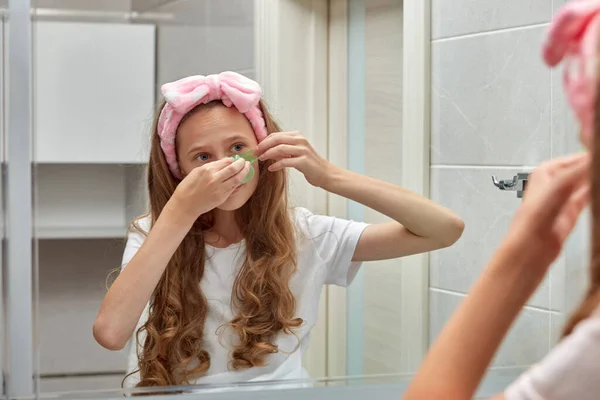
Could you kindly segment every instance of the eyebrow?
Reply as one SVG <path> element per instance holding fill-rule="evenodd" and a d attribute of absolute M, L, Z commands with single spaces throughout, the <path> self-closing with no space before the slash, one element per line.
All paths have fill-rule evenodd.
<path fill-rule="evenodd" d="M 232 143 L 237 142 L 247 142 L 247 139 L 242 136 L 239 134 L 232 134 L 231 136 L 227 137 L 224 138 L 224 142 Z M 187 155 L 191 155 L 208 147 L 210 147 L 206 145 L 201 144 L 199 145 L 194 145 L 190 150 Z"/>

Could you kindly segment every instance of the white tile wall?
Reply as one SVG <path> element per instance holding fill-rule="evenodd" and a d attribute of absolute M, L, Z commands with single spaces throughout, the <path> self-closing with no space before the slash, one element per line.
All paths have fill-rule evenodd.
<path fill-rule="evenodd" d="M 431 164 L 490 165 L 535 165 L 550 157 L 550 72 L 542 63 L 540 53 L 540 42 L 544 29 L 538 27 L 435 42 L 432 51 L 432 109 Z"/>
<path fill-rule="evenodd" d="M 570 1 L 572 0 L 553 0 L 553 9 L 555 13 L 560 7 L 561 7 Z"/>
<path fill-rule="evenodd" d="M 513 367 L 530 365 L 532 361 L 541 359 L 547 352 L 549 348 L 550 312 L 526 308 L 522 312 L 502 344 L 491 366 L 500 367 Z M 446 292 L 442 292 L 435 289 L 430 289 L 430 308 L 431 312 L 430 327 L 430 342 L 434 341 L 441 331 L 446 322 L 464 298 L 464 296 Z"/>
<path fill-rule="evenodd" d="M 470 34 L 542 23 L 549 21 L 552 9 L 552 0 L 451 0 L 432 0 L 432 35 L 434 39 Z"/>
<path fill-rule="evenodd" d="M 520 202 L 514 192 L 501 192 L 492 185 L 491 175 L 496 174 L 503 179 L 511 178 L 515 173 L 527 170 L 550 158 L 579 150 L 577 126 L 563 95 L 561 71 L 548 69 L 541 59 L 541 45 L 553 12 L 568 0 L 460 0 L 456 1 L 432 0 L 432 32 L 431 195 L 433 199 L 453 209 L 466 220 L 466 231 L 456 246 L 432 254 L 430 258 L 430 340 L 434 339 L 464 295 L 474 282 L 502 239 Z M 568 252 L 561 256 L 514 326 L 495 359 L 496 366 L 523 366 L 535 362 L 544 355 L 559 336 L 565 313 L 577 302 L 585 283 L 587 240 L 584 227 L 573 239 Z"/>
<path fill-rule="evenodd" d="M 511 219 L 521 202 L 516 197 L 515 192 L 501 192 L 492 183 L 491 174 L 498 175 L 499 180 L 511 178 L 521 170 L 502 168 L 460 168 L 441 166 L 431 166 L 431 186 L 430 195 L 433 200 L 455 211 L 465 222 L 465 231 L 459 242 L 449 248 L 430 254 L 430 287 L 461 293 L 467 293 L 507 232 Z M 530 301 L 531 306 L 549 308 L 549 283 L 547 278 Z"/>

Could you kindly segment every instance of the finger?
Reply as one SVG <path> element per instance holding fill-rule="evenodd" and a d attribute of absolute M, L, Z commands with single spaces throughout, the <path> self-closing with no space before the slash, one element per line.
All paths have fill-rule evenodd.
<path fill-rule="evenodd" d="M 292 145 L 298 144 L 301 139 L 299 135 L 293 133 L 287 132 L 278 132 L 269 135 L 258 145 L 255 152 L 258 157 L 269 149 L 279 145 L 285 144 Z"/>
<path fill-rule="evenodd" d="M 240 158 L 240 159 L 234 161 L 227 166 L 216 172 L 215 177 L 218 181 L 223 182 L 229 179 L 233 176 L 241 171 L 244 167 L 247 162 L 246 160 Z"/>
<path fill-rule="evenodd" d="M 586 184 L 575 192 L 567 202 L 561 211 L 555 225 L 556 232 L 560 235 L 561 242 L 565 240 L 570 235 L 576 224 L 584 208 L 589 204 L 590 198 L 590 184 Z"/>
<path fill-rule="evenodd" d="M 232 189 L 234 189 L 240 186 L 243 182 L 243 181 L 249 173 L 252 164 L 246 161 L 242 169 L 238 172 L 225 181 L 224 183 L 230 184 Z"/>
<path fill-rule="evenodd" d="M 279 159 L 283 158 L 296 157 L 304 154 L 304 149 L 300 147 L 286 144 L 280 144 L 265 151 L 259 158 L 262 161 L 270 159 Z"/>
<path fill-rule="evenodd" d="M 578 153 L 560 157 L 558 157 L 548 162 L 547 165 L 550 170 L 559 170 L 576 164 L 585 162 L 589 157 L 589 153 L 585 152 L 580 152 L 582 153 Z"/>
<path fill-rule="evenodd" d="M 273 172 L 281 170 L 287 168 L 292 168 L 296 166 L 299 160 L 299 158 L 285 158 L 276 162 L 269 166 L 269 171 Z"/>
<path fill-rule="evenodd" d="M 573 193 L 575 192 L 586 183 L 589 183 L 589 157 L 581 162 L 576 162 L 560 171 L 557 174 L 553 179 L 540 205 L 537 209 L 538 218 L 543 218 L 554 219 L 560 210 L 566 203 Z"/>

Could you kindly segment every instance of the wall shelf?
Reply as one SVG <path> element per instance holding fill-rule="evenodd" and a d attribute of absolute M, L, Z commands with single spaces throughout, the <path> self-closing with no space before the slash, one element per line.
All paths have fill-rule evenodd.
<path fill-rule="evenodd" d="M 126 236 L 127 229 L 132 220 L 146 212 L 147 208 L 147 200 L 144 178 L 146 165 L 138 164 L 134 165 L 62 164 L 39 164 L 35 170 L 36 204 L 34 221 L 36 237 L 43 239 L 120 238 Z"/>
<path fill-rule="evenodd" d="M 105 227 L 96 227 L 82 228 L 78 227 L 74 228 L 68 227 L 37 227 L 35 231 L 35 237 L 38 239 L 90 239 L 117 238 L 126 237 L 128 225 L 121 225 L 123 226 Z"/>

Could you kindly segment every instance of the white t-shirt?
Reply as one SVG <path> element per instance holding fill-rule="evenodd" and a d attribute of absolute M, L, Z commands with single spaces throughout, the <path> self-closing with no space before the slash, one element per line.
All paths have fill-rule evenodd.
<path fill-rule="evenodd" d="M 504 396 L 506 400 L 595 400 L 600 399 L 600 307 L 591 317 L 581 322 L 570 335 L 559 343 L 540 363 L 532 367 L 520 377 L 505 391 Z"/>
<path fill-rule="evenodd" d="M 304 322 L 300 328 L 294 330 L 296 336 L 279 333 L 274 340 L 280 351 L 267 357 L 267 365 L 234 372 L 229 369 L 231 344 L 227 339 L 227 329 L 220 339 L 217 330 L 236 316 L 230 307 L 233 282 L 245 258 L 245 245 L 243 241 L 225 248 L 217 248 L 206 245 L 207 257 L 203 279 L 199 284 L 208 301 L 208 313 L 204 328 L 204 347 L 210 355 L 211 364 L 209 371 L 194 383 L 201 384 L 216 384 L 270 380 L 303 379 L 309 377 L 302 367 L 302 356 L 308 345 L 311 330 L 317 322 L 321 290 L 325 284 L 349 286 L 362 263 L 352 261 L 356 245 L 367 224 L 326 216 L 318 216 L 303 208 L 297 208 L 292 211 L 297 233 L 297 271 L 290 281 L 290 286 L 296 298 L 296 317 L 302 318 Z M 129 234 L 123 258 L 122 269 L 131 260 L 147 236 L 133 229 Z M 136 370 L 138 361 L 134 337 L 130 348 L 128 372 Z M 151 218 L 147 217 L 138 221 L 138 225 L 146 232 L 150 232 Z M 134 374 L 126 380 L 125 387 L 133 387 L 139 380 L 139 374 Z M 140 318 L 136 331 L 148 319 L 148 306 Z M 140 344 L 144 343 L 144 337 L 140 337 Z"/>

